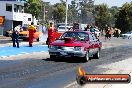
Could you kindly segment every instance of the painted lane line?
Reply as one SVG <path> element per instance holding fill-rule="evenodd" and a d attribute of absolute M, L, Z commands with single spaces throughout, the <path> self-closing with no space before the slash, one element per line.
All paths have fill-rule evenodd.
<path fill-rule="evenodd" d="M 23 54 L 28 53 L 26 52 L 20 52 Z"/>
<path fill-rule="evenodd" d="M 77 82 L 75 81 L 72 83 L 71 83 L 64 87 L 65 88 L 71 88 L 71 86 L 77 85 Z"/>
<path fill-rule="evenodd" d="M 49 52 L 47 51 L 39 51 L 42 52 Z"/>
<path fill-rule="evenodd" d="M 6 58 L 8 56 L 0 56 L 2 58 Z"/>
<path fill-rule="evenodd" d="M 49 46 L 47 45 L 38 45 L 41 46 Z"/>
<path fill-rule="evenodd" d="M 14 57 L 16 55 L 9 55 L 8 58 L 9 56 Z"/>
<path fill-rule="evenodd" d="M 5 46 L 0 46 L 1 47 L 7 47 Z"/>

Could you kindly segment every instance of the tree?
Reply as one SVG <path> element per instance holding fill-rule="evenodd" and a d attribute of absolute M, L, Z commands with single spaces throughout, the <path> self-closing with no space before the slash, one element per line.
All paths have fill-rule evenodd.
<path fill-rule="evenodd" d="M 68 7 L 68 21 L 69 23 L 73 23 L 78 22 L 78 12 L 75 0 L 72 0 L 70 5 Z"/>
<path fill-rule="evenodd" d="M 121 29 L 122 32 L 132 31 L 132 3 L 125 3 L 121 8 L 117 15 L 116 14 L 116 19 L 115 26 L 120 29 Z"/>
<path fill-rule="evenodd" d="M 80 22 L 83 23 L 94 23 L 94 20 L 93 13 L 92 13 L 94 9 L 93 10 L 94 6 L 94 0 L 82 0 L 77 4 L 79 4 L 80 16 Z"/>
<path fill-rule="evenodd" d="M 102 31 L 104 27 L 105 28 L 106 25 L 109 25 L 111 16 L 111 14 L 108 9 L 108 6 L 106 4 L 102 4 L 95 7 L 95 13 L 94 11 L 95 17 L 95 24 L 99 27 L 100 27 Z"/>
<path fill-rule="evenodd" d="M 53 8 L 53 4 L 52 6 L 49 2 L 45 2 L 43 1 L 41 2 L 42 6 L 41 8 L 42 8 L 40 13 L 39 16 L 39 21 L 42 23 L 46 23 L 44 24 L 48 23 L 49 20 L 53 20 L 53 14 L 52 16 Z"/>
<path fill-rule="evenodd" d="M 109 24 L 114 27 L 115 26 L 115 22 L 116 18 L 115 17 L 118 11 L 119 11 L 119 7 L 115 6 L 111 6 L 113 7 L 109 8 L 109 12 L 111 13 L 110 21 Z"/>
<path fill-rule="evenodd" d="M 41 0 L 27 0 L 24 6 L 25 6 L 25 12 L 30 13 L 37 18 L 38 18 L 42 8 L 40 7 L 42 7 Z"/>
<path fill-rule="evenodd" d="M 65 12 L 66 8 L 65 10 L 66 7 L 62 4 L 64 3 L 56 3 L 53 7 L 53 12 L 52 12 L 54 20 L 58 23 L 66 21 L 65 20 Z"/>

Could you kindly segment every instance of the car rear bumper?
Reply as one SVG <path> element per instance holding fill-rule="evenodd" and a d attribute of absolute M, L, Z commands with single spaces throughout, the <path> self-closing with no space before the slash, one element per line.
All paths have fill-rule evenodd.
<path fill-rule="evenodd" d="M 19 36 L 19 39 L 25 39 L 26 38 L 27 39 L 29 37 L 25 36 Z"/>
<path fill-rule="evenodd" d="M 58 56 L 69 57 L 74 57 L 72 56 L 80 57 L 84 57 L 86 53 L 86 51 L 72 51 L 58 50 L 53 50 L 49 49 L 49 54 L 52 55 Z"/>

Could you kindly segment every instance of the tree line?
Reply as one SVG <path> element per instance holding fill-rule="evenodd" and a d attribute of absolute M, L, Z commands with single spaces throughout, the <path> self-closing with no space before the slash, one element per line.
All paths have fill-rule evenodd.
<path fill-rule="evenodd" d="M 107 4 L 94 5 L 94 0 L 72 0 L 70 4 L 68 4 L 68 23 L 75 23 L 75 22 L 87 24 L 93 24 L 97 26 L 101 29 L 105 28 L 107 26 L 117 27 L 117 28 L 121 29 L 122 32 L 132 31 L 132 3 L 126 3 L 121 7 L 114 6 L 109 8 Z M 60 3 L 57 3 L 53 5 L 50 4 L 52 3 L 41 1 L 43 0 L 26 0 L 25 7 L 25 12 L 30 13 L 38 19 L 42 23 L 46 23 L 50 20 L 54 20 L 57 23 L 61 23 L 65 22 L 66 2 L 62 0 L 60 0 Z"/>

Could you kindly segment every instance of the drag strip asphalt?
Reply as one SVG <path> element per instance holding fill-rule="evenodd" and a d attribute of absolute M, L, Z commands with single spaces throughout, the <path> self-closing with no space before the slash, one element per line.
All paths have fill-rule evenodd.
<path fill-rule="evenodd" d="M 81 59 L 77 58 L 62 58 L 54 60 L 50 60 L 49 58 L 46 58 L 35 60 L 26 61 L 26 62 L 19 64 L 15 66 L 9 67 L 4 69 L 0 69 L 0 88 L 4 88 L 2 87 L 9 88 L 63 88 L 67 85 L 71 83 L 76 81 L 76 78 L 77 70 L 79 66 L 83 66 L 89 74 L 92 73 L 96 74 L 97 73 L 101 73 L 101 72 L 109 70 L 110 69 L 104 68 L 100 68 L 97 66 L 113 63 L 124 60 L 130 57 L 132 57 L 131 52 L 132 54 L 132 46 L 121 46 L 117 47 L 104 49 L 101 51 L 101 55 L 100 59 L 92 59 L 88 62 L 86 63 L 81 61 Z"/>

